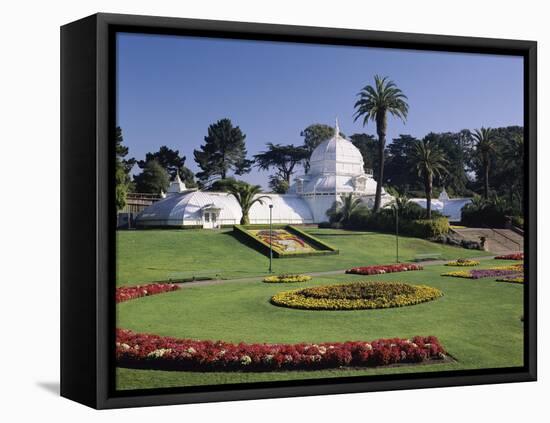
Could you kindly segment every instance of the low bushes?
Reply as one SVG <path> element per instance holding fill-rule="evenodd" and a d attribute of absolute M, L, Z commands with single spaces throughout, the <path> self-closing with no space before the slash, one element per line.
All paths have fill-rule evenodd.
<path fill-rule="evenodd" d="M 478 261 L 466 259 L 457 259 L 457 260 L 446 263 L 445 266 L 452 266 L 465 267 L 476 266 L 480 264 L 480 262 Z"/>
<path fill-rule="evenodd" d="M 369 367 L 402 363 L 417 363 L 429 360 L 444 359 L 446 353 L 436 337 L 415 337 L 411 339 L 381 339 L 370 342 L 275 344 L 252 344 L 242 343 L 236 344 L 219 341 L 201 341 L 135 333 L 128 330 L 116 329 L 116 358 L 118 366 L 170 370 L 227 371 L 261 371 L 334 368 L 345 366 Z"/>
<path fill-rule="evenodd" d="M 263 279 L 263 282 L 268 283 L 292 283 L 305 282 L 311 280 L 311 276 L 303 275 L 299 275 L 281 274 L 283 275 L 269 276 Z"/>
<path fill-rule="evenodd" d="M 422 238 L 435 238 L 447 234 L 450 228 L 448 219 L 434 212 L 433 219 L 425 219 L 421 217 L 426 213 L 419 205 L 420 213 L 414 213 L 410 212 L 399 216 L 399 233 L 405 235 Z M 396 224 L 394 211 L 391 209 L 382 209 L 375 213 L 365 208 L 361 208 L 352 214 L 349 221 L 346 226 L 351 229 L 366 230 L 370 230 L 395 233 Z"/>
<path fill-rule="evenodd" d="M 418 264 L 408 263 L 399 264 L 381 265 L 374 265 L 361 267 L 357 267 L 346 270 L 346 274 L 372 275 L 389 273 L 407 271 L 421 270 L 424 268 Z"/>
<path fill-rule="evenodd" d="M 418 286 L 395 282 L 355 282 L 346 284 L 322 286 L 282 292 L 277 294 L 271 298 L 272 304 L 285 307 L 312 310 L 352 310 L 385 308 L 407 306 L 433 300 L 443 295 L 438 289 L 422 285 Z"/>
<path fill-rule="evenodd" d="M 168 283 L 150 283 L 152 284 L 141 285 L 129 287 L 121 287 L 116 289 L 115 294 L 115 302 L 118 303 L 146 296 L 149 296 L 172 291 L 179 289 L 179 285 Z"/>

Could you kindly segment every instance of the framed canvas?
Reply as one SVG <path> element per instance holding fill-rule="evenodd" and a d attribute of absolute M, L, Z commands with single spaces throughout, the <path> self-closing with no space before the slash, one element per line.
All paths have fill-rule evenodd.
<path fill-rule="evenodd" d="M 530 381 L 536 380 L 536 42 L 524 41 L 107 14 L 96 14 L 61 27 L 61 395 L 95 408 L 107 408 Z"/>

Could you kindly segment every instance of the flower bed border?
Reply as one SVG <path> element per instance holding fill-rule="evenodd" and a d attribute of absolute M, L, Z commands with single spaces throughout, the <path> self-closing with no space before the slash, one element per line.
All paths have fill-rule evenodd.
<path fill-rule="evenodd" d="M 413 263 L 395 263 L 397 264 L 381 265 L 375 265 L 356 267 L 346 270 L 346 274 L 373 275 L 399 272 L 408 271 L 423 270 L 423 266 Z"/>
<path fill-rule="evenodd" d="M 301 283 L 309 281 L 313 278 L 307 275 L 298 275 L 279 275 L 269 276 L 263 279 L 263 282 L 272 284 L 277 283 Z"/>
<path fill-rule="evenodd" d="M 495 259 L 504 260 L 524 260 L 524 253 L 522 252 L 520 253 L 515 253 L 503 255 L 496 256 Z"/>
<path fill-rule="evenodd" d="M 436 337 L 415 337 L 411 339 L 390 338 L 366 342 L 354 342 L 282 344 L 255 344 L 241 343 L 237 344 L 219 341 L 201 341 L 135 333 L 129 330 L 117 329 L 116 336 L 116 358 L 119 366 L 160 370 L 227 371 L 268 371 L 291 370 L 313 370 L 346 367 L 375 367 L 396 364 L 420 363 L 431 360 L 442 360 L 446 358 L 446 352 Z"/>
<path fill-rule="evenodd" d="M 477 266 L 481 263 L 479 261 L 467 259 L 460 259 L 456 260 L 445 263 L 445 266 L 460 267 L 472 267 Z"/>
<path fill-rule="evenodd" d="M 518 264 L 514 265 L 502 266 L 493 267 L 485 269 L 477 269 L 466 271 L 457 271 L 442 273 L 441 276 L 454 277 L 470 279 L 478 279 L 490 277 L 496 277 L 509 276 L 516 275 L 523 272 L 523 264 Z"/>
<path fill-rule="evenodd" d="M 177 285 L 172 283 L 150 283 L 150 284 L 131 286 L 118 287 L 115 291 L 115 301 L 117 304 L 123 302 L 147 296 L 155 295 L 175 291 L 181 288 Z"/>

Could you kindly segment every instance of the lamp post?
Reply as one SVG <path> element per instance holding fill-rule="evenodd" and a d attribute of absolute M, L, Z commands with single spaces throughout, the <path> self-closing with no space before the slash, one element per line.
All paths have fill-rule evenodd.
<path fill-rule="evenodd" d="M 273 204 L 270 204 L 269 207 L 269 244 L 270 248 L 269 263 L 269 273 L 272 273 L 272 260 L 273 256 L 272 245 L 272 214 Z"/>

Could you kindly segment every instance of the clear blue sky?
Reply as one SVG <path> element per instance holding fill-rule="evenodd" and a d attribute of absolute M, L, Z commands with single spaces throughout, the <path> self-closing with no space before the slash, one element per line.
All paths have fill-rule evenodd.
<path fill-rule="evenodd" d="M 209 124 L 227 116 L 245 132 L 249 156 L 264 150 L 266 142 L 302 144 L 301 130 L 313 123 L 333 124 L 335 117 L 339 119 L 341 131 L 348 135 L 359 132 L 376 133 L 373 123 L 364 128 L 360 121 L 353 122 L 353 105 L 361 88 L 372 83 L 375 73 L 392 78 L 408 97 L 410 111 L 406 124 L 394 119 L 389 120 L 388 140 L 405 133 L 421 138 L 429 132 L 455 131 L 485 126 L 494 127 L 523 124 L 523 58 L 506 56 L 412 51 L 393 49 L 317 45 L 133 34 L 118 34 L 118 89 L 117 98 L 118 120 L 131 156 L 142 160 L 146 152 L 155 151 L 162 145 L 177 149 L 187 157 L 186 165 L 195 172 L 199 171 L 193 159 L 193 151 L 202 144 Z M 266 186 L 268 173 L 254 171 L 243 179 Z"/>

